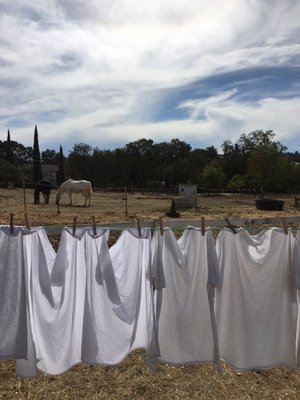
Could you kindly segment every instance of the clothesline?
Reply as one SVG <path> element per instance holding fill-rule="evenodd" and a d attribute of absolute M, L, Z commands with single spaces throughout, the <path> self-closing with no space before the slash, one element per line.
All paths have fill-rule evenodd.
<path fill-rule="evenodd" d="M 95 223 L 95 217 L 92 217 L 93 228 L 108 228 L 111 230 L 120 231 L 125 229 L 138 227 L 143 228 L 147 227 L 153 229 L 157 229 L 161 223 L 161 227 L 168 227 L 172 229 L 177 229 L 182 230 L 189 226 L 193 226 L 199 228 L 203 227 L 203 220 L 199 219 L 182 219 L 164 220 L 163 218 L 154 220 L 144 220 L 136 219 L 138 220 L 110 223 Z M 205 219 L 205 226 L 217 230 L 227 226 L 228 227 L 230 223 L 233 226 L 250 228 L 256 225 L 278 225 L 286 227 L 291 224 L 300 224 L 300 216 L 283 216 L 281 217 L 247 218 L 239 218 L 209 219 Z M 60 234 L 66 226 L 74 226 L 74 222 L 70 225 L 48 225 L 42 226 L 48 234 Z M 76 228 L 84 228 L 92 225 L 90 224 L 77 224 L 78 219 L 76 219 Z M 28 228 L 30 227 L 27 214 L 25 213 L 25 224 Z M 13 227 L 13 214 L 10 214 L 10 223 Z"/>

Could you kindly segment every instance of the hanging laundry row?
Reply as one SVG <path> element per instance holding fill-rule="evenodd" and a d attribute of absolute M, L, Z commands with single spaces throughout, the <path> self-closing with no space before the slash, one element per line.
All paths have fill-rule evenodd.
<path fill-rule="evenodd" d="M 300 230 L 294 238 L 291 230 L 271 228 L 251 236 L 246 229 L 222 229 L 215 242 L 210 228 L 205 230 L 187 226 L 178 240 L 170 228 L 156 229 L 152 236 L 150 228 L 139 229 L 124 229 L 114 245 L 108 249 L 109 229 L 79 228 L 74 232 L 65 227 L 56 254 L 43 228 L 14 227 L 13 234 L 8 226 L 0 226 L 0 359 L 17 359 L 17 374 L 23 377 L 37 377 L 39 370 L 52 375 L 60 374 L 79 363 L 114 365 L 120 362 L 134 349 L 143 348 L 146 352 L 148 365 L 154 370 L 158 363 L 213 363 L 219 370 L 223 361 L 238 369 L 256 369 L 283 366 L 297 368 L 299 361 L 299 301 L 296 287 L 300 287 Z"/>
<path fill-rule="evenodd" d="M 159 361 L 171 363 L 196 363 L 224 361 L 233 367 L 240 370 L 269 368 L 283 366 L 294 368 L 299 365 L 299 339 L 300 308 L 297 299 L 297 290 L 300 286 L 300 229 L 295 239 L 291 230 L 272 228 L 263 231 L 257 235 L 250 235 L 246 229 L 222 229 L 217 237 L 215 246 L 211 232 L 207 230 L 204 237 L 196 228 L 188 227 L 177 241 L 170 228 L 160 237 L 156 231 L 153 240 L 154 265 L 161 270 L 155 273 L 161 283 L 156 294 L 156 313 L 158 324 L 158 340 L 161 354 Z"/>
<path fill-rule="evenodd" d="M 140 238 L 135 230 L 124 230 L 115 245 L 108 249 L 107 241 L 109 232 L 103 229 L 94 237 L 92 229 L 77 229 L 75 237 L 69 229 L 64 229 L 57 253 L 52 248 L 44 229 L 25 229 L 15 226 L 13 236 L 8 227 L 0 227 L 0 251 L 1 255 L 0 270 L 0 294 L 0 355 L 2 359 L 17 359 L 17 373 L 25 378 L 37 376 L 38 369 L 49 374 L 60 374 L 82 361 L 92 364 L 113 365 L 122 361 L 128 353 L 138 348 L 146 348 L 148 365 L 153 366 L 155 358 L 159 355 L 154 320 L 153 293 L 150 282 L 151 229 L 144 229 Z"/>

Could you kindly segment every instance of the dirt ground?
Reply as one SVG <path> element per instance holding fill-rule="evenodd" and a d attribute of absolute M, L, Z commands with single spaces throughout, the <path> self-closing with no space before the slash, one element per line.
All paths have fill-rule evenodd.
<path fill-rule="evenodd" d="M 49 225 L 57 225 L 61 226 L 72 225 L 73 218 L 77 217 L 77 224 L 91 224 L 93 215 L 97 223 L 102 224 L 108 223 L 132 221 L 134 216 L 142 221 L 151 221 L 162 217 L 166 220 L 171 219 L 165 215 L 171 209 L 171 197 L 166 195 L 143 193 L 134 193 L 130 194 L 105 192 L 94 192 L 91 207 L 84 207 L 84 198 L 80 195 L 74 195 L 72 206 L 68 205 L 69 201 L 68 197 L 63 197 L 58 211 L 55 201 L 56 191 L 52 191 L 49 204 L 44 204 L 42 197 L 39 205 L 33 204 L 33 189 L 0 189 L 0 223 L 8 225 L 10 218 L 10 213 L 14 213 L 14 224 L 24 224 L 24 212 L 27 212 L 29 221 L 32 226 Z M 300 208 L 294 208 L 294 195 L 279 195 L 285 202 L 283 211 L 261 211 L 255 209 L 255 195 L 239 195 L 220 195 L 210 196 L 202 195 L 197 198 L 197 208 L 185 210 L 178 210 L 180 214 L 180 219 L 200 219 L 203 215 L 206 219 L 243 218 L 249 219 L 255 218 L 300 216 Z"/>
<path fill-rule="evenodd" d="M 225 365 L 223 374 L 214 371 L 212 365 L 196 365 L 182 366 L 162 365 L 155 374 L 146 367 L 144 351 L 135 351 L 120 364 L 110 367 L 79 365 L 62 375 L 54 377 L 43 374 L 36 380 L 22 380 L 15 375 L 15 361 L 0 361 L 0 399 L 31 400 L 57 400 L 108 399 L 112 400 L 125 399 L 159 399 L 163 400 L 172 399 L 214 399 L 219 400 L 268 399 L 278 400 L 283 399 L 300 400 L 300 371 L 282 368 L 259 371 L 238 372 Z M 83 198 L 75 197 L 73 206 L 66 205 L 68 200 L 63 198 L 59 215 L 55 200 L 55 192 L 51 193 L 50 204 L 33 205 L 33 191 L 28 189 L 24 193 L 23 189 L 0 189 L 0 224 L 8 224 L 12 212 L 15 225 L 24 225 L 24 214 L 26 210 L 31 226 L 60 226 L 71 225 L 74 217 L 78 218 L 78 224 L 91 224 L 93 215 L 99 224 L 132 221 L 133 217 L 149 221 L 162 217 L 167 220 L 165 213 L 170 210 L 171 197 L 138 193 L 129 194 L 126 201 L 124 193 L 112 193 L 94 192 L 91 207 L 83 207 Z M 199 219 L 203 215 L 206 219 L 243 218 L 287 217 L 300 216 L 300 209 L 294 207 L 294 195 L 279 196 L 285 201 L 284 211 L 256 211 L 254 202 L 255 196 L 243 195 L 209 196 L 198 197 L 198 209 L 180 210 L 180 219 Z"/>

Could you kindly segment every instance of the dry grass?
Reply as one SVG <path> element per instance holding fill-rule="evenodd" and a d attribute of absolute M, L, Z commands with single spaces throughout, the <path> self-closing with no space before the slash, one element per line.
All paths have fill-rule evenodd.
<path fill-rule="evenodd" d="M 128 216 L 125 214 L 126 208 L 125 196 L 121 193 L 112 193 L 94 192 L 91 207 L 83 207 L 83 199 L 80 195 L 74 196 L 74 206 L 67 205 L 68 199 L 63 197 L 59 216 L 55 202 L 55 190 L 51 194 L 49 205 L 42 204 L 38 205 L 33 205 L 33 190 L 27 189 L 25 195 L 26 207 L 31 225 L 71 225 L 73 218 L 77 215 L 79 224 L 86 224 L 91 223 L 91 219 L 94 215 L 97 223 L 124 222 L 131 220 L 132 215 L 144 220 L 154 220 L 161 216 L 167 219 L 165 213 L 170 210 L 171 202 L 171 197 L 163 195 L 153 195 L 138 193 L 128 194 L 127 205 Z M 208 219 L 221 219 L 227 216 L 234 218 L 248 218 L 292 216 L 300 216 L 300 208 L 294 208 L 294 196 L 290 195 L 279 196 L 285 200 L 284 211 L 260 211 L 255 209 L 254 195 L 226 195 L 208 197 L 204 196 L 198 197 L 198 209 L 180 210 L 181 219 L 198 219 L 203 215 Z M 0 189 L 0 223 L 8 223 L 10 213 L 14 213 L 16 224 L 24 224 L 24 193 L 22 189 Z"/>
<path fill-rule="evenodd" d="M 279 399 L 300 400 L 300 374 L 298 370 L 282 368 L 259 371 L 238 372 L 225 365 L 223 374 L 215 372 L 211 365 L 189 365 L 183 366 L 161 365 L 155 374 L 146 367 L 144 351 L 134 351 L 121 364 L 111 367 L 80 365 L 60 376 L 53 377 L 43 374 L 36 380 L 22 380 L 15 375 L 15 361 L 0 361 L 0 399 L 31 400 L 55 400 L 108 399 L 112 400 L 125 399 L 159 399 L 163 400 L 176 399 L 223 399 L 227 400 L 260 399 Z M 141 194 L 128 195 L 128 210 L 129 216 L 125 216 L 125 202 L 123 194 L 94 193 L 92 208 L 62 206 L 58 216 L 53 194 L 49 205 L 33 205 L 33 192 L 26 190 L 26 207 L 31 225 L 70 225 L 74 216 L 78 216 L 78 223 L 91 223 L 91 217 L 95 215 L 97 223 L 128 221 L 132 215 L 149 220 L 157 218 L 169 210 L 171 199 L 164 197 L 153 197 Z M 193 219 L 205 215 L 207 219 L 212 218 L 237 217 L 246 218 L 280 216 L 300 216 L 300 210 L 293 207 L 293 196 L 283 196 L 286 203 L 283 212 L 265 212 L 254 210 L 254 196 L 225 196 L 223 197 L 200 197 L 199 202 L 199 209 L 181 212 L 182 218 Z M 24 224 L 24 213 L 23 190 L 8 190 L 0 189 L 0 224 L 9 223 L 9 213 L 14 213 L 15 224 Z M 52 237 L 52 242 L 56 246 L 59 239 Z M 75 204 L 82 203 L 82 199 L 77 198 Z"/>
<path fill-rule="evenodd" d="M 153 373 L 146 367 L 144 353 L 143 351 L 136 351 L 128 356 L 121 364 L 111 367 L 79 365 L 62 375 L 53 377 L 43 374 L 36 380 L 23 380 L 15 376 L 14 362 L 0 362 L 0 376 L 1 380 L 0 399 L 33 400 L 62 400 L 100 399 L 107 400 L 120 399 L 124 400 L 139 399 L 151 400 L 156 399 L 166 400 L 209 399 L 241 400 L 245 399 L 277 399 L 299 400 L 300 388 L 300 378 L 299 371 L 283 368 L 260 371 L 238 372 L 225 366 L 222 374 L 215 372 L 211 365 L 192 365 L 180 366 L 162 365 L 157 372 Z"/>

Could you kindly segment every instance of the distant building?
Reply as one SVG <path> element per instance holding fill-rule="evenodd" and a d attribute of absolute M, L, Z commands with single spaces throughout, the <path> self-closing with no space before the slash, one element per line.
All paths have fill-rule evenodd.
<path fill-rule="evenodd" d="M 53 185 L 57 185 L 57 174 L 59 170 L 59 166 L 54 164 L 41 164 L 41 167 L 43 179 L 47 180 Z"/>
<path fill-rule="evenodd" d="M 178 191 L 179 189 L 178 195 L 181 196 L 187 196 L 187 197 L 191 196 L 195 196 L 197 193 L 197 185 L 196 185 L 178 184 Z"/>

